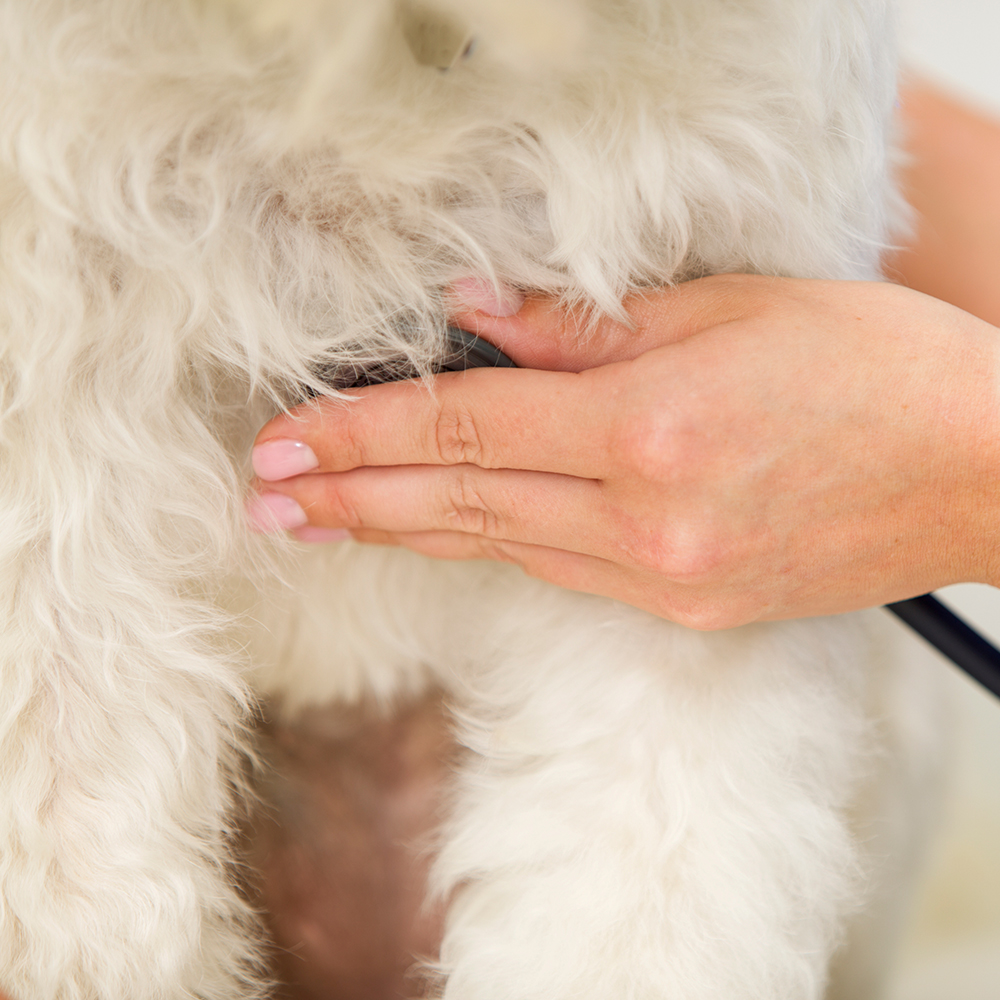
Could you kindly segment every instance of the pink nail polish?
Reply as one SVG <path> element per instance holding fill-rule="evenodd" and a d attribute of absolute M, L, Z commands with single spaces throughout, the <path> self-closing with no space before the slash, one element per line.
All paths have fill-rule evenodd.
<path fill-rule="evenodd" d="M 295 499 L 273 492 L 267 492 L 248 501 L 246 507 L 246 515 L 251 529 L 260 533 L 267 533 L 298 528 L 306 524 L 308 517 Z"/>
<path fill-rule="evenodd" d="M 252 465 L 257 476 L 266 481 L 278 481 L 308 472 L 318 467 L 319 463 L 317 457 L 309 446 L 303 442 L 289 439 L 278 438 L 266 442 L 255 447 L 252 452 Z"/>
<path fill-rule="evenodd" d="M 471 276 L 456 281 L 452 287 L 452 293 L 461 305 L 497 317 L 507 317 L 517 314 L 524 302 L 524 295 L 504 284 L 498 288 L 491 283 L 477 277 Z"/>
<path fill-rule="evenodd" d="M 299 541 L 311 543 L 331 543 L 347 541 L 353 536 L 345 529 L 333 529 L 311 526 L 307 526 L 294 529 L 293 534 Z"/>

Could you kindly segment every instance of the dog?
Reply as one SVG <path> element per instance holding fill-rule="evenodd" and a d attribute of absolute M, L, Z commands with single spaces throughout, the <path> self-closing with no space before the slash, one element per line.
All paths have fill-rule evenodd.
<path fill-rule="evenodd" d="M 585 314 L 621 317 L 625 295 L 725 271 L 873 281 L 898 205 L 889 166 L 895 75 L 892 10 L 886 0 L 29 0 L 4 0 L 0 8 L 0 432 L 2 515 L 0 985 L 15 1000 L 248 1000 L 271 993 L 259 916 L 244 895 L 233 845 L 248 790 L 254 707 L 266 698 L 288 716 L 328 702 L 400 705 L 435 686 L 447 693 L 461 746 L 429 890 L 449 903 L 436 988 L 448 1000 L 624 998 L 812 1000 L 877 996 L 917 850 L 934 750 L 933 683 L 896 651 L 879 612 L 700 633 L 601 598 L 562 591 L 501 565 L 436 563 L 410 553 L 357 545 L 313 546 L 253 535 L 243 517 L 253 432 L 276 411 L 336 391 L 330 373 L 363 371 L 402 358 L 425 376 L 444 351 L 447 290 L 463 277 L 555 296 Z"/>

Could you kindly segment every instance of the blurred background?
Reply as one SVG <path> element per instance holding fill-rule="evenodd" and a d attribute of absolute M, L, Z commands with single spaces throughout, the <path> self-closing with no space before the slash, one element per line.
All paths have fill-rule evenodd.
<path fill-rule="evenodd" d="M 943 662 L 956 722 L 952 775 L 941 826 L 904 946 L 891 1000 L 1000 1000 L 1000 702 Z M 902 0 L 905 64 L 1000 119 L 1000 0 Z M 939 592 L 939 596 L 1000 645 L 1000 590 L 976 585 L 961 585 Z"/>

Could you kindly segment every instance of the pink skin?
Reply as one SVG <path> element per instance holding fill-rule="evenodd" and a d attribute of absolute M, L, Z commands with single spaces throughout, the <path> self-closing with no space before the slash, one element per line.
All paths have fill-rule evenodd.
<path fill-rule="evenodd" d="M 288 1000 L 393 1000 L 423 994 L 416 957 L 431 961 L 437 954 L 441 932 L 442 907 L 424 905 L 425 887 L 431 856 L 426 847 L 437 823 L 448 759 L 453 752 L 439 698 L 408 706 L 390 719 L 373 709 L 334 707 L 309 711 L 292 723 L 263 725 L 260 746 L 270 765 L 260 792 L 265 803 L 245 832 L 245 857 L 255 873 L 253 901 L 267 912 L 269 929 L 275 945 L 274 971 L 285 986 L 280 995 Z"/>

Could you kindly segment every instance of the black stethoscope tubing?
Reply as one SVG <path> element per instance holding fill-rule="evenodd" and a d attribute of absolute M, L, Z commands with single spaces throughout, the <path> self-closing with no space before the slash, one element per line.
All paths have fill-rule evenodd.
<path fill-rule="evenodd" d="M 965 672 L 994 695 L 1000 698 L 1000 651 L 932 595 L 921 596 L 884 606 Z"/>

